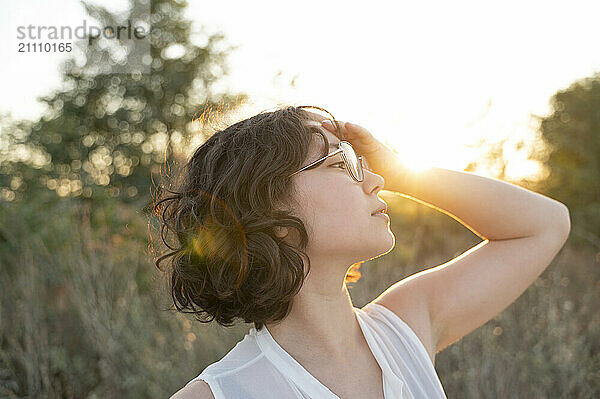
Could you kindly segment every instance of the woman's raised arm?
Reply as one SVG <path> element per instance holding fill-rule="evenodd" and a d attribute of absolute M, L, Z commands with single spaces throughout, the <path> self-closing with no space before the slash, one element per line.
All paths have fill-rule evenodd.
<path fill-rule="evenodd" d="M 371 149 L 371 159 L 367 159 L 386 180 L 384 189 L 396 192 L 444 212 L 463 224 L 485 240 L 461 255 L 441 265 L 422 271 L 394 284 L 375 300 L 401 315 L 418 321 L 421 340 L 434 354 L 490 320 L 518 298 L 542 273 L 565 243 L 570 231 L 570 220 L 568 208 L 558 201 L 509 183 L 468 173 L 433 167 L 420 171 L 413 171 L 405 167 L 392 151 L 382 147 L 379 142 L 370 142 L 371 133 L 358 125 L 342 123 L 344 135 L 353 145 Z M 415 309 L 424 315 L 410 315 L 410 308 Z"/>

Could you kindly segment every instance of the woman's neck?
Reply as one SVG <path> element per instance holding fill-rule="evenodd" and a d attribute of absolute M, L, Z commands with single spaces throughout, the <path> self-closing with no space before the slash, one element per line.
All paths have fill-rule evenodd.
<path fill-rule="evenodd" d="M 322 359 L 324 355 L 331 359 L 347 359 L 352 354 L 352 349 L 360 345 L 364 338 L 354 312 L 354 308 L 345 283 L 333 286 L 328 279 L 318 278 L 309 279 L 310 274 L 299 293 L 294 298 L 292 309 L 285 319 L 275 324 L 267 324 L 267 328 L 278 344 L 297 360 L 302 359 L 309 362 L 315 360 Z"/>

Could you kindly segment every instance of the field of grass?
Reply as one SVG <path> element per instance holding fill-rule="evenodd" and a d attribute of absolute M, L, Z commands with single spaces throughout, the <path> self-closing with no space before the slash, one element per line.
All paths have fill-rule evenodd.
<path fill-rule="evenodd" d="M 229 329 L 198 323 L 192 317 L 165 310 L 170 306 L 163 277 L 153 265 L 154 253 L 148 239 L 147 217 L 138 206 L 120 204 L 84 205 L 64 199 L 25 204 L 1 204 L 0 209 L 0 397 L 57 398 L 164 398 L 172 394 L 209 364 L 223 356 L 246 332 L 251 325 L 241 324 Z M 436 368 L 449 398 L 600 398 L 600 254 L 597 248 L 573 245 L 570 239 L 542 276 L 514 303 L 492 320 L 437 355 Z M 363 306 L 391 284 L 417 271 L 446 262 L 479 242 L 479 238 L 452 219 L 408 200 L 400 200 L 390 208 L 403 210 L 392 214 L 392 226 L 397 238 L 396 247 L 391 253 L 361 265 L 362 278 L 349 290 L 356 306 Z"/>

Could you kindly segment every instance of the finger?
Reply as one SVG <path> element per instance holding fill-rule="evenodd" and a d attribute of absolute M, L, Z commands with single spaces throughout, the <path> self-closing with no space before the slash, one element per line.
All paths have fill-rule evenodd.
<path fill-rule="evenodd" d="M 335 127 L 330 120 L 326 119 L 321 122 L 321 125 L 329 131 L 331 132 L 335 132 L 336 131 Z"/>
<path fill-rule="evenodd" d="M 322 126 L 326 128 L 326 130 L 327 130 L 333 133 L 337 136 L 338 134 L 336 127 L 332 124 L 330 120 L 323 120 L 322 122 Z M 336 122 L 336 123 L 339 127 L 340 131 L 343 136 L 344 137 L 351 136 L 351 133 L 349 136 L 348 131 L 346 128 L 346 122 L 339 120 L 334 121 Z"/>
<path fill-rule="evenodd" d="M 371 135 L 370 134 L 370 132 L 366 129 L 360 125 L 349 122 L 345 122 L 345 130 L 351 134 L 355 136 Z"/>
<path fill-rule="evenodd" d="M 340 126 L 340 133 L 338 133 L 337 128 L 332 123 L 330 120 L 323 120 L 321 124 L 326 130 L 334 134 L 338 139 L 342 140 L 343 137 L 345 137 L 344 133 L 341 131 L 342 127 Z M 341 121 L 336 121 L 336 125 L 340 125 L 340 122 Z"/>
<path fill-rule="evenodd" d="M 368 142 L 371 138 L 371 134 L 368 130 L 361 126 L 350 122 L 344 122 L 343 132 L 344 136 L 349 140 L 356 143 L 362 143 L 366 141 Z"/>

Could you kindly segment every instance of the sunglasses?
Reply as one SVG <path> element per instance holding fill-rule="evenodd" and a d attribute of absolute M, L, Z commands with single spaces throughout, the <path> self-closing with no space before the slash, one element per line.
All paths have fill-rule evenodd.
<path fill-rule="evenodd" d="M 290 177 L 319 163 L 330 157 L 334 156 L 341 153 L 345 166 L 345 168 L 348 173 L 355 181 L 360 182 L 364 181 L 364 171 L 365 169 L 369 170 L 366 160 L 361 156 L 357 156 L 352 146 L 349 142 L 343 140 L 339 142 L 337 149 L 325 156 L 305 166 L 288 176 Z"/>

